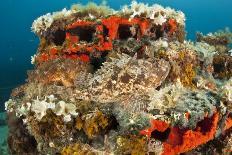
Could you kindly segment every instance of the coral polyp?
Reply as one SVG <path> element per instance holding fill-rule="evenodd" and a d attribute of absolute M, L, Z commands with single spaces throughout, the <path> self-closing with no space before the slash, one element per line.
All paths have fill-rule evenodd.
<path fill-rule="evenodd" d="M 13 90 L 11 97 L 5 104 L 8 114 L 9 134 L 8 143 L 10 153 L 18 155 L 24 154 L 79 155 L 117 154 L 121 155 L 125 154 L 140 155 L 152 154 L 173 155 L 185 153 L 206 154 L 219 154 L 231 151 L 232 132 L 232 78 L 231 35 L 229 31 L 213 33 L 209 35 L 198 33 L 196 42 L 186 41 L 185 36 L 185 13 L 167 7 L 165 8 L 157 4 L 151 5 L 140 3 L 133 1 L 130 6 L 125 6 L 120 10 L 114 10 L 104 5 L 98 5 L 91 3 L 87 6 L 75 5 L 69 10 L 65 9 L 61 11 L 44 15 L 35 20 L 32 25 L 32 30 L 41 40 L 36 54 L 30 58 L 35 68 L 28 72 L 28 78 L 25 84 Z"/>

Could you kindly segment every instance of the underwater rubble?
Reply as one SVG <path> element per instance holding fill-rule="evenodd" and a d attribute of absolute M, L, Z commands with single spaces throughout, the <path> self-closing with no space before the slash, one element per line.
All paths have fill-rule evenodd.
<path fill-rule="evenodd" d="M 25 84 L 13 90 L 10 98 L 5 104 L 8 115 L 9 134 L 7 139 L 10 154 L 19 155 L 25 154 L 78 155 L 113 154 L 124 155 L 163 154 L 161 155 L 190 154 L 230 154 L 232 150 L 232 57 L 231 53 L 232 33 L 228 30 L 218 32 L 205 35 L 197 32 L 197 41 L 193 42 L 185 40 L 185 16 L 183 12 L 178 11 L 155 4 L 151 6 L 133 1 L 130 6 L 125 6 L 120 10 L 116 11 L 104 5 L 98 5 L 91 3 L 86 6 L 74 5 L 70 10 L 64 9 L 59 12 L 49 13 L 38 18 L 32 23 L 32 30 L 41 40 L 36 54 L 30 58 L 35 67 L 28 72 L 28 78 Z"/>

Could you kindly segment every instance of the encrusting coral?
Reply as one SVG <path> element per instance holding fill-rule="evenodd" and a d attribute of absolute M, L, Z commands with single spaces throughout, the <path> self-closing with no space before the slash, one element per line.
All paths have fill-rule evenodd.
<path fill-rule="evenodd" d="M 102 113 L 101 111 L 97 110 L 89 114 L 85 115 L 81 118 L 78 117 L 76 120 L 76 123 L 75 128 L 79 130 L 83 129 L 86 135 L 91 139 L 96 135 L 97 135 L 101 132 L 99 131 L 106 129 L 110 122 L 109 118 Z"/>
<path fill-rule="evenodd" d="M 97 155 L 96 151 L 95 153 L 94 151 L 90 146 L 79 143 L 75 143 L 75 144 L 70 145 L 62 149 L 64 150 L 61 151 L 61 155 Z"/>
<path fill-rule="evenodd" d="M 28 154 L 94 155 L 103 154 L 130 154 L 134 155 L 157 154 L 167 155 L 186 154 L 219 154 L 231 152 L 232 106 L 232 79 L 231 32 L 227 30 L 205 35 L 198 33 L 196 42 L 185 41 L 185 16 L 182 12 L 155 4 L 151 6 L 133 1 L 129 6 L 124 6 L 121 10 L 115 11 L 104 4 L 98 5 L 91 3 L 86 6 L 78 4 L 69 9 L 43 15 L 33 22 L 32 30 L 41 40 L 36 54 L 31 57 L 31 63 L 35 65 L 34 69 L 28 72 L 28 78 L 25 84 L 13 90 L 10 98 L 5 104 L 5 108 L 8 114 L 9 133 L 8 142 L 10 153 L 15 155 Z"/>
<path fill-rule="evenodd" d="M 116 153 L 120 154 L 124 154 L 139 155 L 145 155 L 147 151 L 147 139 L 146 137 L 142 137 L 131 135 L 125 137 L 121 136 L 117 137 L 117 142 L 116 142 L 117 144 Z"/>

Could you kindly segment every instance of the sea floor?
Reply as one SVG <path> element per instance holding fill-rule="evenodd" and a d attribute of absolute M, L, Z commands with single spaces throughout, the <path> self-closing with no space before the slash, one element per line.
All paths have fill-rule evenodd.
<path fill-rule="evenodd" d="M 7 146 L 7 140 L 8 128 L 6 122 L 6 113 L 4 112 L 0 112 L 0 155 L 8 155 Z"/>

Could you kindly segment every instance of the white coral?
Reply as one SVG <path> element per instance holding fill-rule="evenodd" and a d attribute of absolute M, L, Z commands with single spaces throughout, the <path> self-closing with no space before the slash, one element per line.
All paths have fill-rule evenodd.
<path fill-rule="evenodd" d="M 53 102 L 47 101 L 47 100 L 46 96 L 44 100 L 39 100 L 38 96 L 36 100 L 33 100 L 31 108 L 31 111 L 35 112 L 35 116 L 37 120 L 41 120 L 46 114 L 46 111 L 49 109 L 55 109 L 55 103 Z"/>
<path fill-rule="evenodd" d="M 58 101 L 58 104 L 57 102 L 57 98 L 53 95 L 49 95 L 51 96 L 47 96 L 42 100 L 41 100 L 37 97 L 38 98 L 32 101 L 31 111 L 33 111 L 37 120 L 41 120 L 46 114 L 46 112 L 49 108 L 50 109 L 58 116 L 63 116 L 64 121 L 67 122 L 71 121 L 71 116 L 76 116 L 79 114 L 76 112 L 76 108 L 77 109 L 75 105 L 71 103 L 67 103 L 64 101 Z"/>
<path fill-rule="evenodd" d="M 172 18 L 176 19 L 177 23 L 182 24 L 180 25 L 185 25 L 185 14 L 181 11 L 174 11 L 176 10 L 169 8 L 171 7 L 167 7 L 166 9 L 165 7 L 165 12 L 168 17 L 168 18 Z"/>
<path fill-rule="evenodd" d="M 185 25 L 185 21 L 186 19 L 185 15 L 182 11 L 178 11 L 176 15 L 175 13 L 175 17 L 177 18 L 175 18 L 177 22 L 178 23 L 182 25 Z"/>
<path fill-rule="evenodd" d="M 61 11 L 55 12 L 52 14 L 53 18 L 54 19 L 58 19 L 66 17 L 68 17 L 77 11 L 73 10 L 68 10 L 65 8 Z"/>
<path fill-rule="evenodd" d="M 137 14 L 139 16 L 147 11 L 148 7 L 148 5 L 143 3 L 137 3 L 136 1 L 132 1 L 131 6 L 130 4 L 131 8 L 131 9 L 133 13 L 131 16 L 131 18 L 134 18 Z"/>
<path fill-rule="evenodd" d="M 180 81 L 176 81 L 178 82 L 172 85 L 167 86 L 159 90 L 160 91 L 155 90 L 150 92 L 149 97 L 150 95 L 150 101 L 151 101 L 148 106 L 148 110 L 159 109 L 163 112 L 167 110 L 166 109 L 173 107 L 177 104 L 177 101 L 182 94 L 186 91 L 184 87 L 183 86 Z"/>
<path fill-rule="evenodd" d="M 16 103 L 14 100 L 10 99 L 9 100 L 5 102 L 5 110 L 8 112 L 13 112 L 14 108 L 13 107 Z"/>
<path fill-rule="evenodd" d="M 153 138 L 151 138 L 148 143 L 148 151 L 149 153 L 153 153 L 157 155 L 161 155 L 163 151 L 164 147 L 163 149 L 163 145 L 162 142 L 157 140 Z"/>
<path fill-rule="evenodd" d="M 226 98 L 229 102 L 232 102 L 232 78 L 230 78 L 230 80 L 226 82 L 224 86 L 222 87 L 221 91 L 222 97 Z"/>
<path fill-rule="evenodd" d="M 163 25 L 167 20 L 165 14 L 164 16 L 160 14 L 156 17 L 154 17 L 153 22 L 157 25 Z"/>
<path fill-rule="evenodd" d="M 197 51 L 200 56 L 200 58 L 204 61 L 208 61 L 208 63 L 212 63 L 213 59 L 213 57 L 217 52 L 215 48 L 215 47 L 203 42 L 196 42 L 195 46 L 194 47 L 195 51 Z"/>
<path fill-rule="evenodd" d="M 36 55 L 35 53 L 32 57 L 31 55 L 31 64 L 35 64 L 36 59 Z"/>
<path fill-rule="evenodd" d="M 164 48 L 168 48 L 169 45 L 167 41 L 166 40 L 158 39 L 160 40 L 156 40 L 153 44 L 155 45 L 153 46 L 159 49 Z"/>
<path fill-rule="evenodd" d="M 50 27 L 54 20 L 52 15 L 51 13 L 47 13 L 46 15 L 41 16 L 34 21 L 31 28 L 33 32 L 37 34 L 42 35 L 42 33 L 48 29 Z"/>
<path fill-rule="evenodd" d="M 153 14 L 160 13 L 160 12 L 164 12 L 165 10 L 161 5 L 155 4 L 151 7 L 151 9 Z"/>
<path fill-rule="evenodd" d="M 232 49 L 228 51 L 229 55 L 232 56 Z"/>
<path fill-rule="evenodd" d="M 27 102 L 26 104 L 22 104 L 21 107 L 17 108 L 16 111 L 16 115 L 17 117 L 26 116 L 30 110 L 31 106 L 31 103 Z"/>
<path fill-rule="evenodd" d="M 167 21 L 167 19 L 174 18 L 178 24 L 179 23 L 181 25 L 185 25 L 185 17 L 184 13 L 180 11 L 175 11 L 174 9 L 168 8 L 170 7 L 165 8 L 160 5 L 156 4 L 152 6 L 148 6 L 148 4 L 140 3 L 135 2 L 137 1 L 132 1 L 131 5 L 129 6 L 127 6 L 127 5 L 122 8 L 122 13 L 125 14 L 130 14 L 130 18 L 134 18 L 136 16 L 145 15 L 146 17 L 147 18 L 152 19 L 154 24 L 159 25 L 161 25 Z"/>
<path fill-rule="evenodd" d="M 44 32 L 51 26 L 54 20 L 62 18 L 68 17 L 77 11 L 73 10 L 68 10 L 65 8 L 61 11 L 51 13 L 47 13 L 46 15 L 41 16 L 35 20 L 34 21 L 31 28 L 33 32 L 39 35 L 42 35 L 43 33 Z"/>
<path fill-rule="evenodd" d="M 64 121 L 67 122 L 71 121 L 71 116 L 74 115 L 72 116 L 76 116 L 79 114 L 76 112 L 76 108 L 77 109 L 75 105 L 71 103 L 66 103 L 63 101 L 59 101 L 57 105 L 56 104 L 56 108 L 55 111 L 56 115 L 61 116 L 61 114 L 64 118 Z"/>

